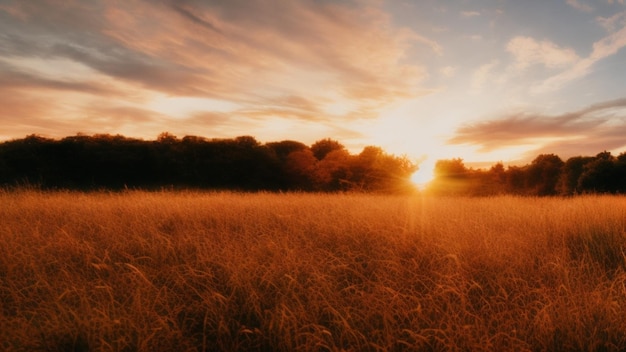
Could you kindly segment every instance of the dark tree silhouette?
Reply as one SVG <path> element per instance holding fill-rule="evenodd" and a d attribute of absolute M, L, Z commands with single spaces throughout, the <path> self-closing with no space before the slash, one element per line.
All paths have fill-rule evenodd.
<path fill-rule="evenodd" d="M 593 160 L 593 158 L 589 157 L 578 156 L 569 158 L 563 165 L 557 186 L 557 192 L 562 195 L 572 195 L 581 193 L 583 190 L 581 186 L 579 186 L 579 179 L 583 172 L 586 164 Z"/>
<path fill-rule="evenodd" d="M 626 152 L 625 152 L 618 155 L 615 160 L 616 166 L 617 190 L 617 192 L 622 193 L 626 193 Z"/>
<path fill-rule="evenodd" d="M 308 150 L 309 148 L 304 144 L 300 142 L 296 141 L 288 140 L 277 142 L 272 142 L 266 143 L 266 146 L 273 150 L 276 155 L 281 161 L 285 161 L 289 155 L 293 152 L 297 151 Z"/>
<path fill-rule="evenodd" d="M 620 179 L 619 170 L 617 166 L 616 159 L 608 152 L 604 151 L 604 152 L 597 154 L 595 158 L 587 163 L 583 167 L 583 171 L 578 180 L 578 185 L 582 190 L 600 193 L 616 193 L 621 187 L 620 183 L 624 183 L 624 178 Z"/>
<path fill-rule="evenodd" d="M 541 154 L 532 161 L 526 172 L 527 174 L 526 178 L 527 188 L 530 189 L 531 193 L 537 195 L 556 195 L 556 186 L 559 179 L 562 167 L 564 163 L 559 157 L 553 154 Z"/>
<path fill-rule="evenodd" d="M 251 136 L 242 136 L 231 139 L 212 139 L 196 136 L 177 137 L 165 131 L 152 141 L 148 141 L 107 134 L 71 136 L 56 140 L 33 135 L 0 143 L 0 186 L 7 187 L 36 186 L 46 189 L 78 189 L 82 190 L 135 188 L 142 189 L 179 188 L 210 189 L 229 189 L 251 191 L 263 190 L 272 191 L 282 190 L 325 191 L 405 192 L 413 190 L 408 179 L 417 167 L 405 157 L 399 157 L 385 153 L 380 147 L 367 146 L 357 155 L 351 155 L 342 144 L 332 139 L 322 139 L 309 147 L 302 143 L 288 140 L 263 144 Z M 547 196 L 586 193 L 626 193 L 626 152 L 616 157 L 605 151 L 593 157 L 573 157 L 564 162 L 555 154 L 543 154 L 536 157 L 529 165 L 504 167 L 503 163 L 497 163 L 487 170 L 468 169 L 460 158 L 437 161 L 435 168 L 435 178 L 426 191 L 439 194 L 483 196 L 504 193 Z"/>
<path fill-rule="evenodd" d="M 316 164 L 314 182 L 317 189 L 325 191 L 332 191 L 347 190 L 351 188 L 351 169 L 350 171 L 351 156 L 346 149 L 343 148 L 339 149 L 335 149 L 326 154 L 323 159 L 318 161 Z"/>
<path fill-rule="evenodd" d="M 314 156 L 311 150 L 307 146 L 307 148 L 294 151 L 288 154 L 283 165 L 283 170 L 287 188 L 289 189 L 304 190 L 309 191 L 314 189 L 314 176 L 317 160 Z"/>
<path fill-rule="evenodd" d="M 524 194 L 525 188 L 525 172 L 526 168 L 517 166 L 508 166 L 506 174 L 506 189 L 508 193 L 515 194 Z"/>
<path fill-rule="evenodd" d="M 315 142 L 310 148 L 316 158 L 319 160 L 325 159 L 326 155 L 333 151 L 338 150 L 345 150 L 345 147 L 340 143 L 338 141 L 327 138 Z"/>

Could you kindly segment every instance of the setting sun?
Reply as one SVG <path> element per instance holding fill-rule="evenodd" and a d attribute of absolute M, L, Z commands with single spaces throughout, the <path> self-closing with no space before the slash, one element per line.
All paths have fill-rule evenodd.
<path fill-rule="evenodd" d="M 419 164 L 419 169 L 411 175 L 411 181 L 417 186 L 421 187 L 427 184 L 433 180 L 434 176 L 434 164 L 432 160 L 427 159 Z"/>
<path fill-rule="evenodd" d="M 389 153 L 415 158 L 428 152 L 433 160 L 461 158 L 469 165 L 525 164 L 541 153 L 554 153 L 563 158 L 594 154 L 604 150 L 621 153 L 626 146 L 613 132 L 626 129 L 626 98 L 620 63 L 626 58 L 626 8 L 623 0 L 528 2 L 504 0 L 481 5 L 465 1 L 434 5 L 430 2 L 394 0 L 380 1 L 302 1 L 250 0 L 238 2 L 220 1 L 95 1 L 84 2 L 0 0 L 0 70 L 1 142 L 35 134 L 51 139 L 75 135 L 117 134 L 147 140 L 166 132 L 179 137 L 232 138 L 246 134 L 262 142 L 296 140 L 307 145 L 331 136 L 355 153 L 372 144 Z M 413 178 L 417 185 L 427 183 L 433 175 L 423 167 Z M 576 22 L 576 31 L 561 31 L 562 26 Z M 547 13 L 555 17 L 541 21 Z"/>

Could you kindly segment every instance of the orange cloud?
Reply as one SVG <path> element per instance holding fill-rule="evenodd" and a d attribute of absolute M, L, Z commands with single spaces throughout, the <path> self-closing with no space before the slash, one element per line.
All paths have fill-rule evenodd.
<path fill-rule="evenodd" d="M 420 83 L 427 73 L 423 67 L 405 62 L 407 52 L 416 48 L 439 56 L 443 50 L 437 43 L 406 28 L 395 28 L 377 1 L 331 2 L 309 0 L 268 2 L 259 0 L 208 2 L 192 0 L 167 0 L 151 1 L 135 0 L 94 2 L 50 0 L 14 1 L 0 6 L 0 30 L 3 34 L 0 56 L 13 59 L 63 60 L 91 70 L 91 76 L 72 80 L 46 77 L 17 70 L 0 77 L 0 84 L 11 86 L 33 86 L 58 93 L 72 91 L 91 96 L 96 101 L 105 96 L 113 96 L 118 100 L 110 106 L 125 106 L 122 91 L 146 98 L 155 93 L 181 97 L 200 97 L 233 102 L 242 111 L 264 114 L 286 113 L 293 118 L 309 120 L 325 118 L 325 106 L 348 100 L 353 109 L 336 118 L 348 119 L 371 116 L 383 106 L 394 101 L 423 94 Z M 73 117 L 82 116 L 81 111 L 95 113 L 89 106 L 71 102 Z M 208 105 L 205 110 L 196 113 L 212 112 Z"/>
<path fill-rule="evenodd" d="M 212 3 L 163 1 L 158 5 L 140 1 L 130 1 L 109 6 L 106 17 L 110 24 L 105 33 L 136 53 L 165 60 L 193 73 L 198 82 L 181 82 L 185 86 L 194 85 L 199 94 L 215 97 L 246 100 L 252 97 L 274 98 L 280 96 L 319 94 L 323 98 L 329 86 L 346 98 L 368 100 L 394 100 L 400 91 L 403 97 L 411 92 L 424 74 L 421 68 L 401 63 L 407 49 L 416 42 L 425 44 L 433 50 L 440 50 L 436 44 L 407 30 L 394 30 L 389 24 L 389 18 L 375 7 L 353 7 L 332 3 L 322 3 L 311 1 L 280 3 L 280 11 L 259 1 Z M 161 19 L 158 26 L 153 25 L 155 16 Z M 167 77 L 166 82 L 176 82 Z M 198 81 L 206 76 L 206 82 Z"/>
<path fill-rule="evenodd" d="M 38 91 L 16 89 L 0 86 L 0 114 L 2 126 L 2 134 L 5 136 L 12 136 L 19 137 L 31 134 L 55 135 L 55 131 L 59 130 L 68 131 L 71 127 L 71 123 L 62 118 L 64 114 L 67 110 L 59 100 L 55 99 L 59 95 L 48 91 Z"/>
<path fill-rule="evenodd" d="M 592 105 L 584 109 L 577 111 L 555 116 L 536 114 L 513 113 L 498 119 L 465 125 L 457 129 L 455 136 L 447 141 L 451 144 L 466 144 L 480 146 L 480 152 L 487 152 L 506 147 L 525 145 L 536 145 L 531 153 L 539 150 L 553 153 L 561 151 L 569 155 L 585 155 L 596 152 L 618 148 L 626 145 L 623 136 L 626 131 L 626 98 L 622 98 Z"/>

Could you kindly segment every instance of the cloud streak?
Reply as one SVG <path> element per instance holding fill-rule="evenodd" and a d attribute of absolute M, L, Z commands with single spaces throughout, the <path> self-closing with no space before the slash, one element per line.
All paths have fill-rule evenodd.
<path fill-rule="evenodd" d="M 49 60 L 62 59 L 90 68 L 95 74 L 82 80 L 51 79 L 13 70 L 0 76 L 0 84 L 64 91 L 72 90 L 94 95 L 94 99 L 101 95 L 113 94 L 123 86 L 147 97 L 153 92 L 176 96 L 200 97 L 230 101 L 242 111 L 254 111 L 258 116 L 289 112 L 292 118 L 310 120 L 325 118 L 324 105 L 349 100 L 355 111 L 371 113 L 392 102 L 421 94 L 420 83 L 427 74 L 423 67 L 404 61 L 408 51 L 416 48 L 440 55 L 443 49 L 437 42 L 405 28 L 397 28 L 391 24 L 391 18 L 374 1 L 332 2 L 308 0 L 267 2 L 263 0 L 211 2 L 188 0 L 174 1 L 170 0 L 89 1 L 32 0 L 4 2 L 0 7 L 0 55 L 17 61 L 26 59 Z M 96 75 L 106 78 L 111 84 L 105 86 L 92 81 Z M 349 120 L 355 118 L 351 112 L 334 118 Z M 201 113 L 211 113 L 211 105 L 206 107 Z M 294 100 L 308 103 L 294 107 Z"/>
<path fill-rule="evenodd" d="M 576 10 L 583 12 L 592 12 L 594 9 L 589 5 L 585 3 L 580 0 L 567 0 L 566 3 Z"/>
<path fill-rule="evenodd" d="M 482 116 L 513 106 L 549 105 L 554 109 L 577 110 L 570 105 L 620 95 L 619 66 L 617 55 L 626 44 L 626 13 L 617 0 L 612 5 L 579 1 L 535 2 L 526 6 L 506 6 L 501 1 L 474 8 L 466 2 L 439 3 L 371 0 L 123 0 L 0 0 L 0 137 L 39 133 L 55 138 L 80 132 L 122 133 L 141 138 L 153 138 L 164 130 L 178 135 L 197 134 L 225 137 L 251 133 L 262 141 L 291 134 L 305 137 L 306 142 L 328 137 L 360 138 L 346 143 L 386 143 L 385 148 L 402 145 L 408 153 L 423 153 L 422 147 L 439 151 L 432 143 L 448 148 L 438 131 L 452 131 L 469 116 Z M 502 145 L 554 146 L 553 142 L 569 143 L 582 136 L 598 137 L 598 143 L 608 142 L 611 129 L 619 130 L 623 123 L 622 110 L 595 107 L 593 111 L 575 111 L 576 116 L 512 113 L 499 119 L 460 127 L 451 142 L 476 145 L 490 151 Z M 575 84 L 588 74 L 594 90 Z M 594 5 L 593 13 L 586 12 L 585 4 Z M 379 131 L 371 127 L 390 123 Z"/>
<path fill-rule="evenodd" d="M 7 65 L 0 64 L 0 87 L 10 87 L 14 89 L 20 89 L 26 91 L 42 90 L 61 91 L 68 91 L 89 94 L 93 94 L 101 96 L 119 96 L 124 93 L 120 91 L 97 82 L 89 81 L 69 81 L 50 79 L 30 74 L 17 70 L 13 70 Z"/>
<path fill-rule="evenodd" d="M 562 48 L 548 40 L 538 41 L 530 37 L 518 36 L 509 41 L 506 48 L 508 52 L 512 54 L 515 60 L 515 65 L 517 69 L 524 69 L 535 64 L 540 64 L 550 68 L 566 67 L 580 60 L 574 50 L 567 48 Z"/>
<path fill-rule="evenodd" d="M 171 5 L 172 9 L 173 9 L 184 17 L 201 26 L 212 31 L 214 31 L 221 34 L 222 32 L 214 25 L 212 23 L 197 16 L 191 11 L 185 8 L 178 3 L 172 1 Z"/>
<path fill-rule="evenodd" d="M 480 12 L 476 11 L 462 11 L 461 14 L 462 17 L 464 17 L 468 18 L 480 16 Z"/>
<path fill-rule="evenodd" d="M 596 152 L 618 148 L 626 145 L 622 133 L 626 131 L 626 98 L 621 98 L 592 105 L 584 109 L 555 116 L 542 114 L 514 113 L 493 120 L 467 124 L 457 129 L 454 137 L 448 140 L 448 144 L 465 144 L 478 146 L 481 152 L 488 152 L 503 148 L 533 144 L 539 145 L 538 149 L 531 151 L 529 155 L 538 151 L 554 153 L 563 152 L 567 155 L 585 155 L 590 152 Z"/>
<path fill-rule="evenodd" d="M 621 28 L 608 34 L 608 35 L 592 44 L 592 51 L 587 57 L 576 60 L 565 70 L 548 78 L 532 88 L 532 91 L 537 94 L 558 90 L 566 84 L 589 74 L 592 70 L 593 66 L 603 59 L 615 54 L 626 46 L 626 23 L 621 23 Z M 610 20 L 608 26 L 605 21 L 606 29 L 612 29 L 618 20 Z"/>

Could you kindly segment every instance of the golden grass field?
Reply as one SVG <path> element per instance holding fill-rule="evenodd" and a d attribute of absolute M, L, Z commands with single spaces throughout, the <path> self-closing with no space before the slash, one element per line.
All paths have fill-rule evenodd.
<path fill-rule="evenodd" d="M 4 351 L 391 351 L 626 351 L 626 198 L 614 196 L 584 196 L 572 198 L 523 198 L 519 197 L 467 198 L 349 194 L 260 194 L 173 192 L 76 193 L 72 192 L 0 191 L 0 348 Z"/>

